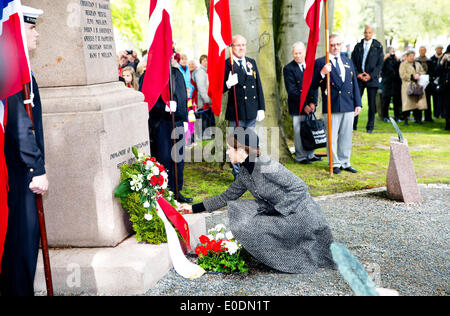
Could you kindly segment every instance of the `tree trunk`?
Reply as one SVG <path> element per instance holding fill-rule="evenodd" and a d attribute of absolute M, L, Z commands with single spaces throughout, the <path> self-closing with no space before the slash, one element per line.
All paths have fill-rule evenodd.
<path fill-rule="evenodd" d="M 261 131 L 262 150 L 274 159 L 278 159 L 283 162 L 291 159 L 283 133 L 279 129 L 280 114 L 275 59 L 275 48 L 273 28 L 273 0 L 251 0 L 243 2 L 230 2 L 231 19 L 233 35 L 240 34 L 244 36 L 247 40 L 247 55 L 257 61 L 259 71 L 263 87 L 266 109 L 266 117 L 264 121 L 257 124 L 257 127 L 264 127 L 267 134 Z"/>

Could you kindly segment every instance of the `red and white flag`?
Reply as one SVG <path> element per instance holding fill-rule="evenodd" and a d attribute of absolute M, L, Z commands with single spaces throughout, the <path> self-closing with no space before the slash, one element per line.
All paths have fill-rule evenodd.
<path fill-rule="evenodd" d="M 22 10 L 22 6 L 20 0 L 0 0 L 0 100 L 4 100 L 8 97 L 17 93 L 23 89 L 24 84 L 31 82 L 31 77 L 28 56 Z"/>
<path fill-rule="evenodd" d="M 149 45 L 147 65 L 142 91 L 145 96 L 145 102 L 148 102 L 149 112 L 156 103 L 161 95 L 166 104 L 170 103 L 169 83 L 171 67 L 171 60 L 173 53 L 173 45 L 170 10 L 168 0 L 150 0 L 149 37 Z"/>
<path fill-rule="evenodd" d="M 8 175 L 7 171 L 5 158 L 4 153 L 4 129 L 6 125 L 6 107 L 4 103 L 0 100 L 0 151 L 0 261 L 1 263 L 4 247 L 4 241 L 5 241 L 8 223 L 8 206 L 7 202 L 8 182 Z M 1 273 L 1 266 L 0 268 L 0 275 Z"/>
<path fill-rule="evenodd" d="M 8 206 L 7 202 L 8 180 L 8 176 L 4 154 L 4 134 L 7 118 L 7 104 L 6 99 L 22 90 L 24 85 L 31 82 L 31 73 L 29 63 L 22 9 L 21 0 L 0 0 L 0 124 L 0 226 L 0 262 L 2 258 L 8 222 Z"/>
<path fill-rule="evenodd" d="M 220 115 L 222 106 L 223 86 L 225 71 L 225 57 L 226 49 L 232 42 L 231 19 L 230 17 L 229 0 L 211 0 L 210 17 L 209 47 L 208 58 L 209 97 L 210 96 L 212 103 L 212 109 L 216 117 Z"/>
<path fill-rule="evenodd" d="M 307 0 L 305 4 L 304 16 L 306 23 L 310 30 L 305 59 L 306 67 L 304 74 L 303 79 L 302 91 L 307 92 L 301 94 L 300 110 L 300 114 L 303 108 L 311 84 L 314 71 L 315 59 L 318 44 L 320 37 L 320 27 L 322 11 L 323 5 L 322 0 Z"/>

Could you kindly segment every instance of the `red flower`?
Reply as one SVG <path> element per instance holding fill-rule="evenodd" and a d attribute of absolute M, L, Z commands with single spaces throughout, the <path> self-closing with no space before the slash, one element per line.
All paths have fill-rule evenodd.
<path fill-rule="evenodd" d="M 158 165 L 158 168 L 160 172 L 164 172 L 165 171 L 165 167 L 162 165 Z"/>
<path fill-rule="evenodd" d="M 208 244 L 206 243 L 210 242 L 210 240 L 207 236 L 203 235 L 199 238 L 201 244 Z"/>
<path fill-rule="evenodd" d="M 150 185 L 152 186 L 156 186 L 157 185 L 159 180 L 158 181 L 158 177 L 154 176 L 152 176 L 150 181 Z"/>
<path fill-rule="evenodd" d="M 202 246 L 198 246 L 200 247 L 197 247 L 195 251 L 197 255 L 200 255 L 201 254 L 205 256 L 208 254 L 208 250 L 204 247 Z"/>
<path fill-rule="evenodd" d="M 158 175 L 158 185 L 161 186 L 164 184 L 164 178 L 161 174 L 159 177 Z"/>
<path fill-rule="evenodd" d="M 151 162 L 156 163 L 157 162 L 155 158 L 153 157 L 151 157 L 150 160 Z"/>

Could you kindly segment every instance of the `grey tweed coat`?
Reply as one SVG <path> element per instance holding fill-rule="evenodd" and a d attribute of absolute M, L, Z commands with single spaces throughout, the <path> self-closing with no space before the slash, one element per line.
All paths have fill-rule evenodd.
<path fill-rule="evenodd" d="M 319 268 L 335 268 L 330 249 L 333 238 L 331 231 L 321 209 L 312 199 L 304 182 L 281 164 L 264 157 L 256 158 L 252 174 L 245 168 L 241 168 L 238 176 L 234 183 L 222 194 L 204 202 L 205 209 L 210 212 L 228 206 L 228 213 L 231 231 L 235 237 L 252 256 L 268 266 L 277 270 L 288 273 L 313 273 Z M 237 201 L 248 189 L 256 199 Z"/>

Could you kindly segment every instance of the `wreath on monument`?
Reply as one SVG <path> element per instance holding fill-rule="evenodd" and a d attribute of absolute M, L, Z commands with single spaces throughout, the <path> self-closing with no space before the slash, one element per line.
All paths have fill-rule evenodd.
<path fill-rule="evenodd" d="M 133 147 L 132 151 L 136 158 L 135 162 L 131 164 L 124 164 L 121 168 L 121 174 L 120 183 L 114 192 L 114 196 L 119 199 L 121 206 L 128 212 L 133 229 L 136 234 L 137 241 L 152 244 L 159 244 L 167 242 L 166 230 L 163 222 L 157 214 L 157 208 L 158 198 L 162 197 L 175 209 L 179 209 L 179 204 L 174 198 L 174 193 L 167 189 L 168 185 L 168 175 L 165 167 L 161 164 L 153 157 L 140 153 Z M 178 237 L 182 237 L 176 229 Z"/>

